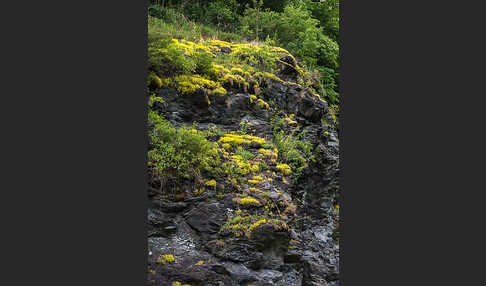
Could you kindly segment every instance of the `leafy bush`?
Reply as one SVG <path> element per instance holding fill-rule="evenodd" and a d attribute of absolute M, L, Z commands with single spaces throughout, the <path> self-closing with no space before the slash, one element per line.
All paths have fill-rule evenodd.
<path fill-rule="evenodd" d="M 166 23 L 177 24 L 178 22 L 185 21 L 186 19 L 184 15 L 175 9 L 167 7 L 163 7 L 158 5 L 150 5 L 148 8 L 148 14 L 149 16 L 161 19 Z"/>
<path fill-rule="evenodd" d="M 213 57 L 210 54 L 206 53 L 199 53 L 194 56 L 195 65 L 195 69 L 196 73 L 204 75 L 209 75 L 213 74 L 211 69 L 213 65 L 214 61 Z"/>
<path fill-rule="evenodd" d="M 285 7 L 284 12 L 281 14 L 280 23 L 277 28 L 277 34 L 278 42 L 286 47 L 296 56 L 313 66 L 317 64 L 317 54 L 319 46 L 319 35 L 322 31 L 318 27 L 319 21 L 311 17 L 310 13 L 303 5 L 296 6 L 291 4 Z"/>
<path fill-rule="evenodd" d="M 154 111 L 149 111 L 149 124 L 151 127 L 149 133 L 150 144 L 154 147 L 148 153 L 148 164 L 154 173 L 160 177 L 164 177 L 168 176 L 189 178 L 194 177 L 200 177 L 200 169 L 208 169 L 212 165 L 217 164 L 217 153 L 213 148 L 213 144 L 206 139 L 204 135 L 190 128 L 181 128 L 177 129 L 172 127 L 169 122 L 165 120 Z"/>
<path fill-rule="evenodd" d="M 322 76 L 322 86 L 327 91 L 319 90 L 332 104 L 339 104 L 339 46 L 337 42 L 339 31 L 339 0 L 318 1 L 308 0 L 216 0 L 195 0 L 190 2 L 183 0 L 172 0 L 170 1 L 151 1 L 154 5 L 149 6 L 149 30 L 156 27 L 160 33 L 164 33 L 174 38 L 183 38 L 187 40 L 194 41 L 204 38 L 216 38 L 222 40 L 239 42 L 243 39 L 260 41 L 265 40 L 274 45 L 281 46 L 289 51 L 307 66 L 306 70 L 318 69 Z"/>
<path fill-rule="evenodd" d="M 267 10 L 261 10 L 254 8 L 247 8 L 244 13 L 240 20 L 240 33 L 246 37 L 250 39 L 257 39 L 257 35 L 259 39 L 275 38 L 276 29 L 280 22 L 279 18 L 280 14 L 276 12 Z"/>
<path fill-rule="evenodd" d="M 320 66 L 316 68 L 320 71 L 321 78 L 323 85 L 326 89 L 325 95 L 326 99 L 327 100 L 332 104 L 338 104 L 339 102 L 339 94 L 335 91 L 338 90 L 338 75 L 339 77 L 338 71 L 325 67 Z"/>
<path fill-rule="evenodd" d="M 307 162 L 313 159 L 312 150 L 312 145 L 309 143 L 301 141 L 297 138 L 291 135 L 285 135 L 284 130 L 274 131 L 274 138 L 273 142 L 278 150 L 279 157 L 283 158 L 291 167 L 296 176 L 296 178 L 301 174 L 303 169 L 307 166 Z"/>
<path fill-rule="evenodd" d="M 160 76 L 170 76 L 187 73 L 195 70 L 196 66 L 194 59 L 185 57 L 181 48 L 173 43 L 169 41 L 169 39 L 166 35 L 156 31 L 149 31 L 148 36 L 148 69 Z"/>
<path fill-rule="evenodd" d="M 319 26 L 323 28 L 323 32 L 330 37 L 335 41 L 339 40 L 338 39 L 339 31 L 339 0 L 329 0 L 316 2 L 311 0 L 305 0 L 304 2 L 307 8 L 311 11 L 313 18 L 318 19 L 319 21 Z"/>
<path fill-rule="evenodd" d="M 317 65 L 327 67 L 333 69 L 333 70 L 338 68 L 339 64 L 338 60 L 339 56 L 339 46 L 334 40 L 327 36 L 323 34 L 318 34 L 318 41 L 319 43 L 318 48 L 318 52 Z"/>
<path fill-rule="evenodd" d="M 295 56 L 301 60 L 307 65 L 309 69 L 317 68 L 323 76 L 321 80 L 327 92 L 327 99 L 335 103 L 339 102 L 338 86 L 339 64 L 339 47 L 336 41 L 336 37 L 338 30 L 335 29 L 339 19 L 339 5 L 335 3 L 314 3 L 294 1 L 290 1 L 285 7 L 282 13 L 261 8 L 258 4 L 252 8 L 248 7 L 240 19 L 240 32 L 246 37 L 252 39 L 266 39 L 289 50 Z M 335 31 L 330 35 L 326 35 L 330 30 Z M 322 18 L 315 18 L 314 14 L 318 16 Z"/>
<path fill-rule="evenodd" d="M 228 30 L 235 30 L 238 23 L 238 16 L 237 12 L 240 6 L 237 0 L 218 0 L 216 1 L 211 1 L 206 9 L 202 10 L 206 12 L 204 19 L 206 24 L 212 24 L 221 29 Z"/>

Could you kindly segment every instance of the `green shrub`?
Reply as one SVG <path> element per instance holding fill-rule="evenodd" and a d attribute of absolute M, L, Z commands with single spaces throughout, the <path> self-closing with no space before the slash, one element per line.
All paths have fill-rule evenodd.
<path fill-rule="evenodd" d="M 176 24 L 186 19 L 184 15 L 175 9 L 168 7 L 164 7 L 157 5 L 150 5 L 148 8 L 148 15 L 152 17 L 158 18 L 162 20 L 167 23 Z"/>
<path fill-rule="evenodd" d="M 305 0 L 304 2 L 307 8 L 311 11 L 313 18 L 320 20 L 319 26 L 323 28 L 323 32 L 330 37 L 335 41 L 339 40 L 338 39 L 339 31 L 339 0 L 314 1 L 310 0 Z"/>
<path fill-rule="evenodd" d="M 173 128 L 169 122 L 165 120 L 154 111 L 150 111 L 148 121 L 150 126 L 149 133 L 150 144 L 154 147 L 148 153 L 148 166 L 160 177 L 182 177 L 186 178 L 199 177 L 201 169 L 209 169 L 210 166 L 218 163 L 217 157 L 213 149 L 213 144 L 206 139 L 204 135 L 190 128 Z"/>
<path fill-rule="evenodd" d="M 211 1 L 203 11 L 205 11 L 204 22 L 207 24 L 212 24 L 221 29 L 226 30 L 230 30 L 234 31 L 238 23 L 238 16 L 237 12 L 240 5 L 237 0 L 219 0 L 215 1 Z"/>
<path fill-rule="evenodd" d="M 258 39 L 275 38 L 276 29 L 280 22 L 280 14 L 276 12 L 267 10 L 261 10 L 253 8 L 247 8 L 244 13 L 244 14 L 240 19 L 240 25 L 239 30 L 241 34 L 250 39 L 256 39 L 258 34 Z"/>
<path fill-rule="evenodd" d="M 313 159 L 312 149 L 312 145 L 308 142 L 304 142 L 295 137 L 291 135 L 285 135 L 284 130 L 277 131 L 277 129 L 274 133 L 274 138 L 273 142 L 278 150 L 279 157 L 284 159 L 284 161 L 290 165 L 294 173 L 296 179 L 301 174 L 303 169 L 307 166 L 307 162 Z"/>
<path fill-rule="evenodd" d="M 214 58 L 209 54 L 205 53 L 199 53 L 194 56 L 195 67 L 195 71 L 197 74 L 206 75 L 210 75 L 212 74 L 211 69 L 214 62 Z"/>
<path fill-rule="evenodd" d="M 328 100 L 330 104 L 338 104 L 339 102 L 339 94 L 335 91 L 338 90 L 338 75 L 339 77 L 338 71 L 325 67 L 320 66 L 316 68 L 320 71 L 321 79 L 322 83 L 325 88 L 325 93 L 326 100 Z"/>
<path fill-rule="evenodd" d="M 327 67 L 333 69 L 337 69 L 339 65 L 338 58 L 339 60 L 339 46 L 334 40 L 327 36 L 323 34 L 318 34 L 318 41 L 319 43 L 317 52 L 318 50 L 317 64 L 321 66 Z"/>
<path fill-rule="evenodd" d="M 192 58 L 186 58 L 183 53 L 183 50 L 173 43 L 168 43 L 164 40 L 153 40 L 149 42 L 148 49 L 148 69 L 160 76 L 173 76 L 179 74 L 183 74 L 194 71 L 196 67 L 196 64 Z"/>
<path fill-rule="evenodd" d="M 317 59 L 318 48 L 320 43 L 318 37 L 322 30 L 318 26 L 319 21 L 311 17 L 310 13 L 304 6 L 291 4 L 286 6 L 283 13 L 281 14 L 280 23 L 277 28 L 276 34 L 277 32 L 278 42 L 282 45 L 288 47 L 289 51 L 312 66 L 315 66 L 317 62 L 316 57 Z"/>

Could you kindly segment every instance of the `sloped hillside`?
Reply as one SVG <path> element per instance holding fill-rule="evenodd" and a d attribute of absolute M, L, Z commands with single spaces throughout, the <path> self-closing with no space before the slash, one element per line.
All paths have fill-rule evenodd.
<path fill-rule="evenodd" d="M 287 50 L 262 43 L 232 43 L 211 39 L 193 41 L 171 38 L 159 33 L 149 33 L 149 70 L 148 83 L 149 106 L 148 131 L 150 139 L 148 153 L 149 166 L 148 253 L 148 285 L 253 285 L 338 285 L 339 261 L 338 229 L 339 209 L 339 148 L 337 118 L 323 97 L 324 90 Z"/>

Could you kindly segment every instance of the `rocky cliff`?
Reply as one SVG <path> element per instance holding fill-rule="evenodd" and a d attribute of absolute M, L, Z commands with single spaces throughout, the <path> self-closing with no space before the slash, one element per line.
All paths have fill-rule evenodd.
<path fill-rule="evenodd" d="M 295 59 L 285 50 L 261 44 L 234 44 L 218 41 L 187 42 L 182 40 L 173 40 L 167 46 L 149 51 L 149 57 L 175 49 L 188 59 L 202 53 L 208 55 L 210 59 L 206 73 L 196 67 L 189 72 L 168 72 L 169 63 L 151 66 L 149 82 L 150 112 L 164 118 L 176 132 L 183 129 L 205 138 L 211 147 L 205 151 L 210 157 L 204 165 L 195 171 L 190 163 L 185 171 L 167 167 L 156 169 L 156 153 L 167 152 L 168 145 L 160 145 L 152 140 L 149 145 L 152 163 L 149 167 L 148 252 L 148 285 L 236 286 L 244 285 L 261 286 L 265 285 L 298 286 L 339 285 L 339 153 L 338 128 L 336 118 L 310 75 L 302 70 Z M 155 124 L 149 120 L 148 132 L 157 135 Z M 175 135 L 164 139 L 169 143 Z M 270 69 L 264 67 L 270 61 Z M 180 175 L 190 170 L 189 175 Z"/>

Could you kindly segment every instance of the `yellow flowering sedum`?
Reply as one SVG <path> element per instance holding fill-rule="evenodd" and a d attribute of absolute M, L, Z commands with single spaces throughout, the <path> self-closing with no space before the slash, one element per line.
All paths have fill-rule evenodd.
<path fill-rule="evenodd" d="M 256 199 L 252 197 L 243 197 L 245 198 L 235 199 L 239 204 L 244 205 L 252 204 L 256 205 L 260 205 L 260 202 Z"/>
<path fill-rule="evenodd" d="M 220 138 L 218 142 L 225 143 L 233 143 L 238 145 L 241 144 L 251 144 L 252 142 L 264 145 L 266 143 L 266 139 L 255 136 L 247 135 L 241 135 L 233 134 L 229 133 L 231 134 L 226 134 L 222 137 Z"/>
<path fill-rule="evenodd" d="M 258 99 L 257 101 L 260 108 L 264 109 L 268 109 L 269 108 L 269 104 L 262 100 L 263 99 Z"/>
<path fill-rule="evenodd" d="M 165 254 L 167 255 L 162 255 L 157 258 L 157 263 L 162 264 L 171 263 L 175 261 L 175 257 L 171 254 Z"/>
<path fill-rule="evenodd" d="M 216 181 L 213 179 L 205 183 L 205 185 L 211 187 L 215 187 L 216 185 Z"/>
<path fill-rule="evenodd" d="M 266 223 L 267 221 L 266 219 L 262 219 L 260 220 L 259 220 L 250 226 L 249 229 L 250 232 L 254 230 L 256 228 L 262 224 Z"/>
<path fill-rule="evenodd" d="M 276 168 L 280 170 L 282 173 L 286 174 L 286 175 L 291 173 L 291 169 L 289 165 L 285 164 L 277 164 Z"/>

